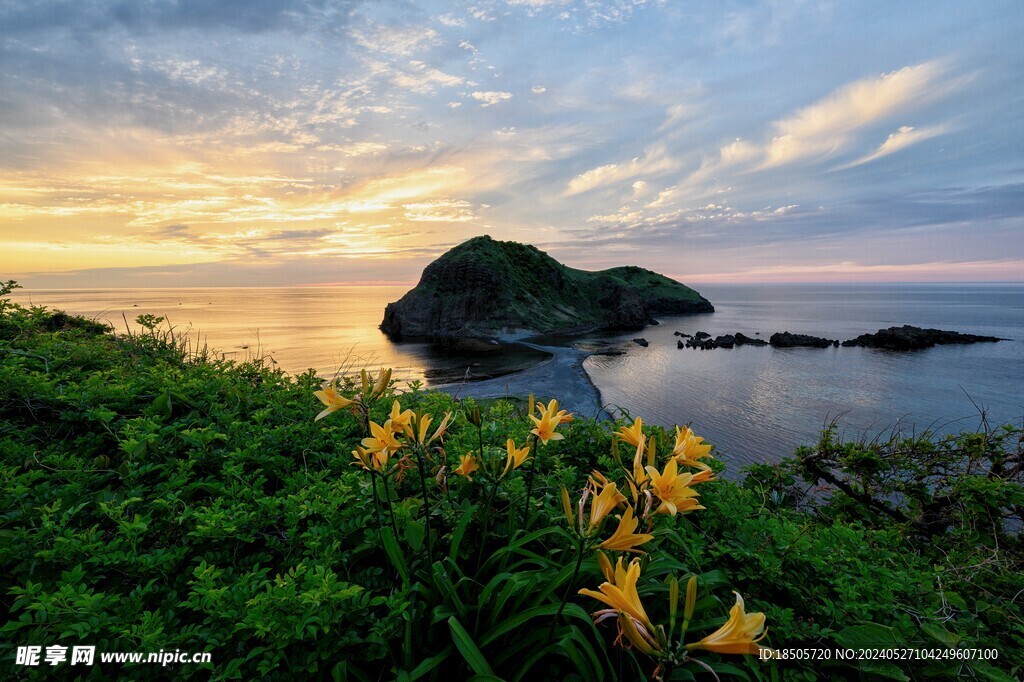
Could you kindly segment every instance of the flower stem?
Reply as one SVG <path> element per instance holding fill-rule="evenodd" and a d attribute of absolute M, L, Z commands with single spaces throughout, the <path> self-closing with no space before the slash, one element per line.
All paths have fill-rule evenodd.
<path fill-rule="evenodd" d="M 555 628 L 561 616 L 572 590 L 573 586 L 580 571 L 584 555 L 586 543 L 586 536 L 581 534 L 577 548 L 577 558 L 573 574 L 568 583 L 557 612 L 553 619 L 549 629 L 547 640 L 550 641 L 554 633 Z"/>
<path fill-rule="evenodd" d="M 499 484 L 498 479 L 495 479 L 491 490 L 486 502 L 484 516 L 482 522 L 482 529 L 481 538 L 476 565 L 476 572 L 479 572 L 482 561 L 482 557 L 487 537 L 492 506 Z"/>
<path fill-rule="evenodd" d="M 371 479 L 374 505 L 376 516 L 379 539 L 383 545 L 382 534 L 381 536 L 383 526 L 380 509 L 380 501 L 376 483 L 376 472 L 371 471 Z"/>
<path fill-rule="evenodd" d="M 391 499 L 390 488 L 386 477 L 382 476 L 382 480 L 392 527 L 396 539 L 399 537 L 393 508 L 393 504 Z"/>
<path fill-rule="evenodd" d="M 537 463 L 536 459 L 537 455 L 537 446 L 538 438 L 534 436 L 532 442 L 532 446 L 530 458 L 531 465 L 528 477 L 527 486 L 526 497 L 524 505 L 524 510 L 523 525 L 524 531 L 528 526 L 531 500 L 534 482 L 534 476 Z"/>

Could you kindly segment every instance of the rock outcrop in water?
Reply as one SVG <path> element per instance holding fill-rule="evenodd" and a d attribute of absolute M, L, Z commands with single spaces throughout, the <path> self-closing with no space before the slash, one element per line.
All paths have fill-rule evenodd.
<path fill-rule="evenodd" d="M 922 328 L 909 325 L 905 325 L 901 327 L 892 327 L 880 330 L 873 334 L 864 334 L 841 344 L 846 347 L 863 347 L 893 350 L 915 350 L 928 348 L 938 345 L 961 344 L 969 344 L 987 342 L 997 342 L 1005 339 L 996 337 L 982 336 L 929 328 Z"/>
<path fill-rule="evenodd" d="M 694 336 L 675 331 L 675 335 L 682 337 L 677 341 L 677 348 L 693 348 L 703 350 L 721 348 L 727 349 L 742 345 L 763 346 L 768 345 L 767 341 L 749 337 L 739 332 L 732 334 L 725 334 L 712 338 L 710 334 L 699 330 Z M 684 343 L 683 338 L 687 339 Z"/>
<path fill-rule="evenodd" d="M 839 341 L 809 335 L 799 334 L 792 334 L 787 331 L 785 332 L 772 334 L 769 340 L 771 346 L 779 348 L 806 347 L 825 348 L 831 346 L 839 346 Z"/>
<path fill-rule="evenodd" d="M 471 239 L 447 252 L 425 268 L 418 285 L 396 302 L 387 305 L 380 329 L 393 338 L 424 338 L 445 341 L 468 337 L 485 338 L 508 332 L 527 331 L 541 333 L 568 334 L 600 329 L 639 329 L 652 322 L 655 315 L 714 312 L 714 306 L 694 290 L 662 275 L 632 265 L 594 272 L 568 268 L 533 246 L 494 240 L 486 236 Z"/>

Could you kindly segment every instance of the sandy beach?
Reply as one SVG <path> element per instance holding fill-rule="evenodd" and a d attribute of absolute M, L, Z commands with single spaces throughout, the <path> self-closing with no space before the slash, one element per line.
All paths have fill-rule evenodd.
<path fill-rule="evenodd" d="M 580 416 L 603 418 L 609 417 L 602 407 L 601 395 L 583 367 L 583 362 L 593 352 L 572 347 L 540 345 L 522 340 L 527 335 L 508 335 L 500 338 L 503 343 L 516 343 L 551 354 L 549 359 L 529 369 L 513 374 L 481 381 L 446 384 L 435 387 L 457 398 L 495 398 L 511 396 L 525 397 L 532 392 L 538 400 L 555 398 L 559 401 L 560 407 Z"/>

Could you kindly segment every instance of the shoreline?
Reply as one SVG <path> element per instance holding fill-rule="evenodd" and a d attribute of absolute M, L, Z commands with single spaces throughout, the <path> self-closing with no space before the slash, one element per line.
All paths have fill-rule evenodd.
<path fill-rule="evenodd" d="M 551 357 L 529 368 L 507 375 L 479 381 L 435 385 L 430 388 L 446 392 L 454 398 L 486 398 L 525 397 L 532 392 L 536 398 L 557 399 L 560 407 L 580 416 L 602 418 L 611 418 L 604 409 L 601 394 L 582 364 L 594 353 L 569 346 L 549 346 L 532 343 L 523 339 L 529 338 L 528 334 L 510 334 L 497 338 L 501 343 L 518 344 L 548 353 Z"/>

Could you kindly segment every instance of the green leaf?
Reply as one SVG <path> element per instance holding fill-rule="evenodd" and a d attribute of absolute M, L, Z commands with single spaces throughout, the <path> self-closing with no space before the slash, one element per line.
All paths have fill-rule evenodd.
<path fill-rule="evenodd" d="M 481 643 L 485 646 L 491 643 L 503 634 L 517 629 L 533 618 L 545 616 L 554 617 L 558 610 L 559 604 L 546 604 L 528 609 L 511 618 L 503 620 L 500 624 L 488 631 L 481 639 Z M 581 618 L 589 622 L 589 617 L 583 609 L 575 604 L 567 604 L 563 612 L 563 617 L 571 617 Z"/>
<path fill-rule="evenodd" d="M 397 571 L 406 585 L 410 582 L 410 576 L 404 555 L 394 536 L 392 529 L 388 527 L 381 528 L 381 535 L 382 543 L 386 553 Z"/>
<path fill-rule="evenodd" d="M 449 554 L 449 558 L 456 562 L 461 543 L 467 529 L 474 517 L 474 512 L 477 505 L 471 505 L 464 510 L 463 515 L 458 524 L 452 533 Z"/>
<path fill-rule="evenodd" d="M 945 645 L 950 648 L 956 648 L 961 640 L 960 636 L 954 633 L 948 631 L 934 623 L 929 622 L 925 622 L 920 625 L 923 632 L 935 640 Z"/>
<path fill-rule="evenodd" d="M 428 673 L 439 665 L 448 658 L 452 651 L 452 646 L 448 645 L 441 653 L 421 661 L 409 674 L 409 680 L 413 682 Z"/>
<path fill-rule="evenodd" d="M 945 592 L 944 595 L 949 604 L 961 611 L 968 611 L 969 607 L 963 597 L 954 592 Z"/>
<path fill-rule="evenodd" d="M 979 678 L 987 680 L 991 682 L 1015 682 L 1016 679 L 998 669 L 984 661 L 975 661 L 970 666 Z"/>
<path fill-rule="evenodd" d="M 156 412 L 161 413 L 168 417 L 170 417 L 172 413 L 172 403 L 170 394 L 166 393 L 161 393 L 153 402 L 153 407 Z"/>
<path fill-rule="evenodd" d="M 730 663 L 717 663 L 709 660 L 708 664 L 717 674 L 734 676 L 744 680 L 750 680 L 750 677 L 746 671 Z"/>
<path fill-rule="evenodd" d="M 865 622 L 858 625 L 849 626 L 834 634 L 835 641 L 844 647 L 858 649 L 881 648 L 890 647 L 899 643 L 893 628 L 870 622 Z"/>
<path fill-rule="evenodd" d="M 423 524 L 410 517 L 406 520 L 405 531 L 405 538 L 413 552 L 419 552 L 423 546 L 425 534 L 425 530 Z"/>
<path fill-rule="evenodd" d="M 494 676 L 494 672 L 469 634 L 455 616 L 451 616 L 448 621 L 454 644 L 471 669 L 478 675 L 485 675 Z"/>

